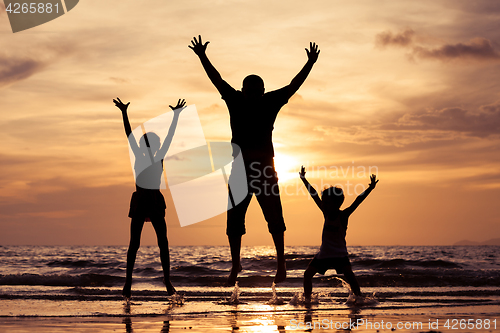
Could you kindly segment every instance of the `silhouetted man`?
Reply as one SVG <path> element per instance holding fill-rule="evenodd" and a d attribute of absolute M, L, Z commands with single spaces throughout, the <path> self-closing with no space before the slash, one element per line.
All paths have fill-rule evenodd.
<path fill-rule="evenodd" d="M 232 269 L 228 279 L 228 285 L 235 285 L 237 275 L 241 270 L 240 258 L 241 240 L 242 236 L 245 232 L 245 215 L 253 194 L 256 196 L 266 220 L 276 248 L 278 265 L 274 282 L 278 283 L 284 281 L 286 277 L 286 268 L 284 254 L 284 233 L 286 229 L 283 217 L 278 184 L 278 180 L 274 167 L 274 151 L 272 141 L 272 133 L 275 120 L 279 111 L 304 82 L 311 70 L 319 55 L 318 46 L 314 43 L 310 43 L 310 48 L 306 50 L 308 60 L 302 69 L 287 86 L 277 90 L 265 93 L 264 82 L 258 75 L 249 75 L 244 79 L 241 91 L 237 91 L 224 80 L 209 60 L 206 54 L 206 49 L 209 42 L 203 43 L 200 35 L 198 39 L 194 38 L 189 46 L 199 58 L 209 78 L 224 99 L 229 110 L 232 135 L 231 142 L 239 146 L 244 161 L 249 192 L 246 198 L 227 212 L 227 234 L 230 245 L 232 258 Z M 238 152 L 233 152 L 234 157 Z M 231 200 L 231 189 L 229 195 Z"/>

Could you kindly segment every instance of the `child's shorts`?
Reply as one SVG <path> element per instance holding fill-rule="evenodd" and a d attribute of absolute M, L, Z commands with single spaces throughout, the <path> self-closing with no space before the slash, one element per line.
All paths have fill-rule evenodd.
<path fill-rule="evenodd" d="M 130 207 L 128 216 L 131 218 L 142 218 L 161 217 L 165 217 L 165 212 L 166 206 L 164 198 L 160 190 L 150 190 L 143 189 L 133 192 L 130 204 Z"/>
<path fill-rule="evenodd" d="M 350 265 L 350 259 L 346 256 L 344 257 L 335 257 L 329 258 L 319 259 L 315 257 L 313 259 L 308 265 L 315 268 L 320 274 L 324 275 L 328 269 L 335 269 L 338 274 L 343 274 L 343 268 Z"/>

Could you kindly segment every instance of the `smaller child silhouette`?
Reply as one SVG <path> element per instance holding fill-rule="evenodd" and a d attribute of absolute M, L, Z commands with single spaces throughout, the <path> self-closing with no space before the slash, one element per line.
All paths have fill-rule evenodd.
<path fill-rule="evenodd" d="M 360 288 L 352 269 L 348 256 L 345 237 L 348 224 L 348 218 L 375 187 L 378 181 L 375 175 L 370 176 L 371 181 L 367 189 L 357 197 L 353 204 L 344 210 L 339 210 L 344 200 L 344 195 L 342 189 L 338 187 L 329 187 L 323 190 L 320 199 L 317 191 L 310 184 L 305 177 L 306 169 L 302 166 L 299 175 L 311 196 L 322 212 L 325 220 L 322 235 L 322 242 L 320 250 L 309 264 L 304 274 L 304 295 L 306 302 L 310 301 L 312 290 L 312 278 L 317 273 L 323 274 L 329 269 L 335 269 L 339 274 L 343 274 L 350 286 L 356 296 L 361 295 Z"/>

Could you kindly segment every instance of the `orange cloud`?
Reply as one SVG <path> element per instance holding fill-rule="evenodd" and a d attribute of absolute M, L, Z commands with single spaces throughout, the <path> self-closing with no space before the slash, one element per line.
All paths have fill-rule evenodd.
<path fill-rule="evenodd" d="M 394 34 L 390 31 L 382 32 L 376 36 L 376 46 L 383 47 L 391 45 L 398 46 L 407 46 L 413 43 L 413 38 L 415 34 L 415 31 L 411 29 L 407 29 L 400 33 Z"/>
<path fill-rule="evenodd" d="M 14 53 L 4 54 L 6 53 L 0 54 L 0 87 L 6 86 L 26 79 L 43 70 L 48 66 L 55 62 L 62 57 L 66 57 L 73 53 L 73 46 L 69 43 L 65 41 L 59 41 L 61 42 L 55 43 L 32 45 L 32 49 L 37 49 L 38 53 L 34 54 L 29 50 L 21 51 Z"/>
<path fill-rule="evenodd" d="M 385 127 L 394 129 L 398 128 L 424 131 L 435 130 L 458 132 L 471 136 L 478 137 L 486 137 L 500 134 L 500 101 L 493 104 L 482 106 L 475 113 L 459 107 L 452 107 L 439 110 L 429 110 L 417 113 L 407 114 L 400 118 L 394 126 Z"/>
<path fill-rule="evenodd" d="M 416 45 L 415 40 L 416 32 L 411 29 L 407 29 L 399 33 L 393 33 L 388 31 L 377 34 L 375 43 L 377 47 L 383 48 L 390 46 L 408 47 L 412 49 L 408 55 L 410 59 L 418 58 L 427 59 L 434 59 L 444 61 L 459 59 L 475 60 L 479 61 L 500 60 L 500 53 L 494 49 L 492 43 L 488 39 L 479 37 L 473 38 L 469 42 L 452 44 L 445 44 L 435 48 L 420 45 Z"/>
<path fill-rule="evenodd" d="M 473 39 L 466 43 L 448 44 L 443 45 L 440 47 L 432 49 L 419 46 L 414 47 L 412 53 L 415 56 L 422 58 L 428 58 L 446 61 L 454 59 L 488 60 L 500 60 L 500 53 L 494 49 L 490 41 L 484 38 L 478 38 Z"/>
<path fill-rule="evenodd" d="M 33 75 L 37 72 L 41 71 L 46 65 L 44 62 L 36 59 L 32 59 L 26 58 L 22 59 L 14 57 L 8 57 L 4 55 L 0 55 L 0 86 L 8 85 L 12 83 L 26 79 Z"/>
<path fill-rule="evenodd" d="M 82 210 L 61 210 L 59 211 L 46 211 L 27 213 L 22 213 L 16 214 L 20 217 L 38 217 L 52 219 L 58 219 L 75 217 L 81 215 L 86 211 Z"/>
<path fill-rule="evenodd" d="M 452 140 L 469 137 L 478 138 L 497 137 L 500 132 L 500 100 L 495 103 L 481 106 L 475 111 L 468 110 L 460 107 L 448 107 L 436 110 L 426 110 L 407 113 L 395 120 L 391 120 L 353 124 L 342 126 L 319 125 L 314 127 L 314 131 L 332 138 L 337 142 L 361 144 L 403 147 L 409 144 L 420 142 L 426 142 L 440 140 Z"/>

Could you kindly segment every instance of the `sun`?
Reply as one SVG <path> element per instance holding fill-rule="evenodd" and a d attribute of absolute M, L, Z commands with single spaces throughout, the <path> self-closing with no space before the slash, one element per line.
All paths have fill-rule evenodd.
<path fill-rule="evenodd" d="M 279 182 L 285 182 L 294 178 L 298 178 L 298 172 L 297 161 L 292 157 L 287 155 L 281 154 L 275 154 L 274 161 L 276 171 L 278 175 Z"/>

